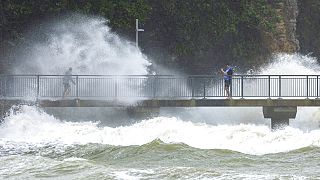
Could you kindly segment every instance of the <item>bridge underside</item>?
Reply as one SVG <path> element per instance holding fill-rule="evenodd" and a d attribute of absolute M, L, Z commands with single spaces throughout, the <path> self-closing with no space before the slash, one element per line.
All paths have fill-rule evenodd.
<path fill-rule="evenodd" d="M 15 104 L 21 104 L 36 105 L 42 107 L 125 107 L 129 113 L 133 116 L 139 115 L 141 117 L 143 114 L 147 116 L 151 115 L 156 115 L 157 109 L 164 107 L 263 107 L 263 113 L 265 118 L 271 118 L 271 129 L 278 129 L 289 125 L 289 118 L 295 118 L 297 111 L 297 106 L 311 106 L 320 106 L 320 100 L 314 99 L 190 99 L 186 100 L 180 99 L 153 99 L 136 101 L 135 103 L 126 103 L 116 100 L 91 100 L 75 99 L 53 100 L 24 101 L 18 100 L 10 100 L 0 100 L 2 107 L 6 107 L 8 108 Z"/>
<path fill-rule="evenodd" d="M 126 107 L 130 106 L 145 107 L 265 107 L 263 106 L 274 107 L 311 106 L 320 106 L 320 100 L 314 99 L 230 99 L 195 99 L 183 100 L 179 99 L 175 100 L 157 99 L 143 100 L 137 101 L 134 103 L 125 103 L 120 101 L 114 100 L 88 100 L 75 99 L 71 100 L 58 100 L 54 101 L 48 100 L 39 100 L 38 104 L 43 107 Z"/>

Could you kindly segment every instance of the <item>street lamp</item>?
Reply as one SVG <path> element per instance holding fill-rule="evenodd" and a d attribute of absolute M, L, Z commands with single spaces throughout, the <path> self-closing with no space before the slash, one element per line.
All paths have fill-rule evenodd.
<path fill-rule="evenodd" d="M 138 19 L 136 19 L 136 47 L 139 48 L 138 45 L 138 34 L 139 32 L 143 32 L 145 30 L 143 29 L 139 29 L 139 27 L 138 22 L 139 24 Z"/>

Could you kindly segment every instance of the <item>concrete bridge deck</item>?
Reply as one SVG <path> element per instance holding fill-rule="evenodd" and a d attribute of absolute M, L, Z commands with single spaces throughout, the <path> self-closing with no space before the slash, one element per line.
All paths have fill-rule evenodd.
<path fill-rule="evenodd" d="M 320 100 L 316 99 L 174 99 L 155 99 L 143 100 L 137 101 L 133 103 L 126 103 L 116 100 L 83 100 L 79 99 L 57 100 L 44 100 L 32 101 L 10 100 L 0 100 L 0 105 L 7 105 L 8 108 L 15 104 L 23 104 L 36 105 L 42 107 L 76 107 L 80 108 L 93 107 L 122 107 L 127 108 L 128 113 L 134 116 L 138 116 L 142 117 L 153 116 L 159 112 L 159 108 L 164 107 L 263 107 L 263 113 L 265 118 L 271 118 L 271 128 L 274 129 L 289 125 L 289 118 L 295 118 L 296 116 L 298 106 L 312 107 L 313 106 L 320 106 Z"/>
<path fill-rule="evenodd" d="M 5 99 L 0 99 L 0 104 L 22 104 L 37 105 L 43 107 L 128 107 L 132 106 L 139 107 L 152 107 L 156 108 L 165 107 L 262 107 L 266 106 L 271 107 L 289 107 L 296 106 L 313 107 L 320 106 L 320 99 L 156 99 L 138 100 L 130 103 L 119 100 L 107 100 L 73 99 L 63 99 L 57 100 L 41 99 L 33 101 L 33 100 L 6 99 Z"/>
<path fill-rule="evenodd" d="M 271 107 L 281 107 L 304 106 L 320 106 L 320 99 L 158 99 L 140 100 L 133 103 L 127 103 L 115 100 L 89 100 L 74 99 L 70 100 L 54 100 L 56 101 L 48 100 L 40 100 L 36 103 L 43 107 L 126 107 L 130 106 L 143 107 L 201 107 L 262 107 L 266 106 Z"/>

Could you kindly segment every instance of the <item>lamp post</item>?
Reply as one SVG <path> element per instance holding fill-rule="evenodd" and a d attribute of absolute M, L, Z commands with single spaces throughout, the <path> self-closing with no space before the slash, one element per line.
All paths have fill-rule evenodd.
<path fill-rule="evenodd" d="M 138 43 L 138 34 L 139 32 L 143 32 L 145 30 L 143 29 L 139 29 L 139 25 L 138 22 L 139 24 L 138 19 L 136 19 L 136 47 L 139 48 Z"/>

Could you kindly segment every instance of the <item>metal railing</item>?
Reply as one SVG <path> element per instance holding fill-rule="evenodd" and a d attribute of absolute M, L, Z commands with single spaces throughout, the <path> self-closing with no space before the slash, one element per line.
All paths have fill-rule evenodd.
<path fill-rule="evenodd" d="M 175 98 L 208 98 L 227 97 L 224 88 L 224 81 L 222 76 L 178 76 L 156 75 L 143 75 L 145 76 L 131 75 L 116 76 L 108 75 L 73 75 L 72 78 L 75 84 L 70 83 L 71 87 L 71 91 L 68 97 L 81 98 Z M 319 75 L 233 75 L 232 80 L 231 90 L 232 97 L 247 98 L 289 98 L 294 97 L 319 98 Z M 64 75 L 0 75 L 0 98 L 24 98 L 28 97 L 45 98 L 55 98 L 62 97 L 64 92 L 63 79 Z"/>

